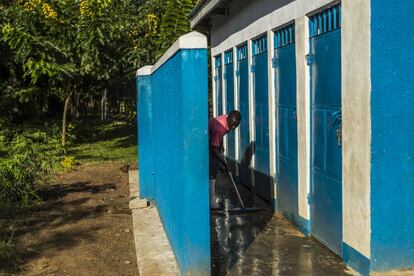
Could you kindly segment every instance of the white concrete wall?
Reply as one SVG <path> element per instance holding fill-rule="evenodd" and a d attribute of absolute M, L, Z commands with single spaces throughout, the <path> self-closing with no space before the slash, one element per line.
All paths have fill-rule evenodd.
<path fill-rule="evenodd" d="M 343 241 L 370 259 L 370 181 L 371 123 L 370 117 L 371 71 L 370 59 L 371 55 L 370 47 L 371 45 L 370 36 L 370 1 L 362 0 L 354 0 L 352 1 L 343 1 L 342 6 L 343 11 L 342 42 L 342 111 L 343 123 L 342 127 L 343 135 L 343 173 L 342 177 L 343 197 Z"/>
<path fill-rule="evenodd" d="M 213 26 L 211 32 L 212 56 L 221 53 L 234 46 L 239 45 L 268 31 L 279 27 L 284 24 L 288 23 L 294 19 L 302 17 L 330 3 L 339 1 L 325 0 L 295 0 L 256 0 L 252 6 L 251 0 L 240 0 L 231 2 L 230 15 L 219 17 L 213 21 Z"/>

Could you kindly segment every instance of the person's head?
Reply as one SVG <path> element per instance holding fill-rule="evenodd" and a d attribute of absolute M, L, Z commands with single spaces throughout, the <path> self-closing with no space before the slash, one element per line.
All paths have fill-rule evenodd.
<path fill-rule="evenodd" d="M 228 115 L 227 122 L 228 126 L 230 129 L 234 129 L 237 128 L 240 123 L 241 119 L 241 115 L 239 111 L 235 110 L 232 110 Z"/>

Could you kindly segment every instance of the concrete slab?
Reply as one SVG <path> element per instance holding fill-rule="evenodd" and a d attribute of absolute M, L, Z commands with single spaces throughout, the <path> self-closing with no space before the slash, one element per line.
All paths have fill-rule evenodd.
<path fill-rule="evenodd" d="M 147 208 L 149 206 L 149 202 L 145 199 L 142 199 L 138 197 L 136 198 L 131 199 L 129 203 L 129 207 L 132 211 L 134 209 L 138 209 Z"/>
<path fill-rule="evenodd" d="M 157 209 L 153 206 L 148 206 L 150 207 L 142 208 L 132 209 L 133 227 L 136 251 L 139 272 L 141 276 L 164 275 L 181 275 L 176 260 L 160 219 Z M 139 199 L 139 194 L 138 171 L 130 171 L 129 176 L 130 192 L 138 195 L 130 203 L 130 207 L 132 202 L 139 204 L 146 203 L 146 199 Z"/>

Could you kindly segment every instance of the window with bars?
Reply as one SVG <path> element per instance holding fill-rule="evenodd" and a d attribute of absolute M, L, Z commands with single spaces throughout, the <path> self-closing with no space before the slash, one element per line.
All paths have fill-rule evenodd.
<path fill-rule="evenodd" d="M 258 55 L 267 51 L 267 35 L 264 35 L 254 40 L 253 41 L 253 55 Z"/>
<path fill-rule="evenodd" d="M 313 37 L 336 30 L 341 28 L 341 3 L 331 7 L 311 16 L 309 19 L 310 37 Z"/>
<path fill-rule="evenodd" d="M 233 50 L 229 50 L 225 52 L 224 55 L 224 62 L 226 65 L 229 64 L 233 63 Z"/>
<path fill-rule="evenodd" d="M 293 23 L 279 29 L 274 32 L 274 47 L 275 49 L 279 48 L 295 43 L 295 24 Z"/>
<path fill-rule="evenodd" d="M 222 64 L 221 58 L 221 54 L 216 56 L 215 57 L 215 68 L 221 67 L 221 62 Z"/>
<path fill-rule="evenodd" d="M 237 48 L 237 60 L 241 60 L 246 59 L 248 55 L 247 48 L 247 44 L 245 44 Z"/>

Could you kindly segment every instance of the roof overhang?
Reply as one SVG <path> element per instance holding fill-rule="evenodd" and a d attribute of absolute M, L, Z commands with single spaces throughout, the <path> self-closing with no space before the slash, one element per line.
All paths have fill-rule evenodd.
<path fill-rule="evenodd" d="M 232 0 L 201 0 L 197 6 L 192 11 L 189 16 L 190 22 L 190 26 L 192 29 L 209 28 L 210 26 L 210 22 L 211 18 L 215 15 L 229 15 L 228 4 Z"/>

